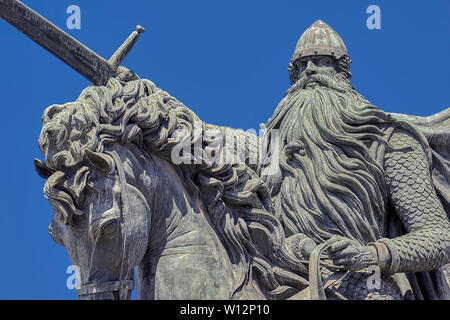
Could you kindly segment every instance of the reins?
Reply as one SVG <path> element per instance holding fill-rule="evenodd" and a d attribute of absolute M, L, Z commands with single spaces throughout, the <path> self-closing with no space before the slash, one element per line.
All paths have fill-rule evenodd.
<path fill-rule="evenodd" d="M 129 202 L 127 188 L 126 189 L 127 184 L 123 167 L 122 162 L 117 152 L 114 150 L 107 153 L 113 157 L 117 170 L 119 178 L 119 182 L 121 187 L 121 194 L 122 206 L 120 212 L 120 221 L 121 231 L 123 239 L 122 256 L 120 275 L 119 281 L 121 284 L 119 291 L 119 296 L 120 300 L 126 300 L 128 297 L 128 290 L 134 290 L 134 280 L 128 280 L 129 272 L 130 272 L 129 257 L 127 247 L 127 230 L 129 230 L 130 218 L 129 220 L 127 216 L 129 212 Z M 132 287 L 130 287 L 132 283 Z"/>
<path fill-rule="evenodd" d="M 332 243 L 325 242 L 315 247 L 310 256 L 309 263 L 309 271 L 310 293 L 310 300 L 326 300 L 326 296 L 324 288 L 320 271 L 320 257 L 323 251 L 327 249 Z"/>
<path fill-rule="evenodd" d="M 320 267 L 321 267 L 320 260 L 322 253 L 333 244 L 327 241 L 315 247 L 310 256 L 309 263 L 309 271 L 310 293 L 310 300 L 327 300 L 325 292 L 325 288 L 322 279 Z M 347 300 L 345 297 L 337 293 L 331 293 L 337 298 Z M 327 266 L 336 268 L 336 266 L 331 266 L 326 264 L 322 264 Z"/>
<path fill-rule="evenodd" d="M 117 170 L 121 192 L 121 196 L 120 225 L 120 229 L 123 240 L 121 265 L 120 269 L 119 280 L 115 281 L 99 283 L 93 283 L 82 285 L 77 289 L 77 295 L 86 295 L 107 292 L 119 291 L 119 300 L 128 300 L 128 292 L 134 289 L 135 281 L 128 279 L 131 267 L 129 261 L 129 256 L 127 248 L 127 230 L 129 230 L 130 219 L 128 219 L 129 207 L 129 202 L 127 188 L 126 189 L 127 184 L 123 167 L 121 160 L 117 152 L 115 150 L 106 152 L 113 158 Z"/>

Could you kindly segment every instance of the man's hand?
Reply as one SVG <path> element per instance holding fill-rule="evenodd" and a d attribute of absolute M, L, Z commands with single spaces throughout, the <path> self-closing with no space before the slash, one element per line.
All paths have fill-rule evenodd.
<path fill-rule="evenodd" d="M 376 249 L 371 246 L 363 246 L 356 241 L 342 236 L 334 236 L 327 241 L 332 245 L 327 249 L 330 260 L 333 260 L 333 265 L 340 266 L 349 271 L 357 271 L 372 265 L 378 265 L 378 257 Z"/>

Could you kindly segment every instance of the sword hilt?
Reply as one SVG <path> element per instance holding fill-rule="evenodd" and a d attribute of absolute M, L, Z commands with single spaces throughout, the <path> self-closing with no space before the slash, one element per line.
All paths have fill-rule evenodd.
<path fill-rule="evenodd" d="M 108 61 L 113 70 L 117 70 L 117 69 L 130 51 L 136 42 L 140 35 L 140 34 L 144 32 L 144 28 L 142 26 L 138 25 L 137 27 L 136 25 L 136 31 L 133 31 L 132 33 L 125 41 L 116 51 L 111 57 Z"/>

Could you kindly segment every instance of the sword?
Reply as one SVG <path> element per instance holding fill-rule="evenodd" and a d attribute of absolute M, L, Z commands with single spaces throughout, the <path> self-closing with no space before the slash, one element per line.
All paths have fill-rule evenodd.
<path fill-rule="evenodd" d="M 136 31 L 133 32 L 119 48 L 108 61 L 103 58 L 66 33 L 31 9 L 19 1 L 15 0 L 0 0 L 0 17 L 24 34 L 39 45 L 57 57 L 95 85 L 105 85 L 108 79 L 116 74 L 117 69 L 130 51 L 144 29 L 140 26 L 136 26 Z"/>

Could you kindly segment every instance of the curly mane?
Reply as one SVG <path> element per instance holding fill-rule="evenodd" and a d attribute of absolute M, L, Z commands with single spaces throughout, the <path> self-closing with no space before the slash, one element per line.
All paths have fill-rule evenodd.
<path fill-rule="evenodd" d="M 192 147 L 208 126 L 200 121 L 193 112 L 166 92 L 156 87 L 151 81 L 139 79 L 135 76 L 127 81 L 111 78 L 105 86 L 91 86 L 85 89 L 76 102 L 47 107 L 43 115 L 43 126 L 39 140 L 39 146 L 45 158 L 45 166 L 54 172 L 70 172 L 75 173 L 84 168 L 84 149 L 100 152 L 110 143 L 117 143 L 136 148 L 144 154 L 153 153 L 171 163 L 171 153 L 175 146 L 181 144 L 189 145 L 192 152 L 186 156 L 193 160 L 188 164 L 176 165 L 187 188 L 196 188 L 207 207 L 215 229 L 226 249 L 238 275 L 231 298 L 245 297 L 244 287 L 249 286 L 256 280 L 263 295 L 270 299 L 281 299 L 289 297 L 307 287 L 307 267 L 299 261 L 286 247 L 283 229 L 279 222 L 272 214 L 270 194 L 267 188 L 252 169 L 241 163 L 217 163 L 209 161 L 202 146 L 202 152 L 194 152 Z M 76 206 L 70 197 L 61 197 L 50 191 L 62 174 L 53 174 L 46 183 L 47 197 L 62 201 L 76 212 Z M 194 122 L 201 122 L 201 129 L 199 133 L 194 128 Z M 176 130 L 183 130 L 189 134 L 182 135 L 176 134 Z M 237 152 L 223 148 L 220 152 Z M 203 145 L 208 142 L 203 136 Z"/>

